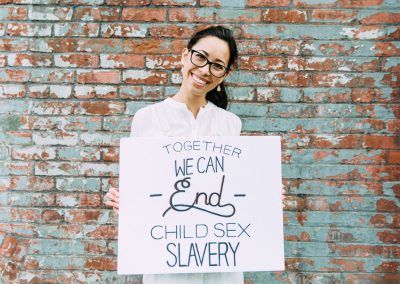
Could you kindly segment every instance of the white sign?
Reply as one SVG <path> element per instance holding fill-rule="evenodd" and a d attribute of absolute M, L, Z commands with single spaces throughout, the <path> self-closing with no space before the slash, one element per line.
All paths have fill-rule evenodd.
<path fill-rule="evenodd" d="M 190 273 L 205 272 L 266 271 L 284 270 L 283 226 L 281 190 L 282 186 L 280 137 L 250 136 L 248 137 L 206 137 L 186 138 L 176 137 L 154 138 L 122 138 L 120 146 L 120 202 L 118 246 L 118 274 Z"/>

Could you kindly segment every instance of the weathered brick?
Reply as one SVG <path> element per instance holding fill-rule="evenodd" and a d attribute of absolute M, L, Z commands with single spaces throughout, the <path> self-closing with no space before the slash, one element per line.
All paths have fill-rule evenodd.
<path fill-rule="evenodd" d="M 7 7 L 4 7 L 0 8 L 0 20 L 27 20 L 28 18 L 28 8 L 26 7 L 11 6 Z"/>
<path fill-rule="evenodd" d="M 114 99 L 118 96 L 117 91 L 117 87 L 113 86 L 96 86 L 80 85 L 76 85 L 74 89 L 74 96 L 79 99 L 103 98 L 106 99 Z"/>
<path fill-rule="evenodd" d="M 134 38 L 141 38 L 145 37 L 148 28 L 144 25 L 133 24 L 129 23 L 123 23 L 121 24 L 102 24 L 101 29 L 101 33 L 102 37 L 113 37 Z"/>
<path fill-rule="evenodd" d="M 77 73 L 77 79 L 78 83 L 95 83 L 106 84 L 119 83 L 120 81 L 120 72 L 115 70 L 98 70 L 90 71 L 82 70 L 78 70 Z"/>
<path fill-rule="evenodd" d="M 299 23 L 303 23 L 307 21 L 307 16 L 306 11 L 298 10 L 284 10 L 271 9 L 264 11 L 262 14 L 262 20 L 265 22 L 274 22 L 272 23 L 280 22 Z"/>
<path fill-rule="evenodd" d="M 39 85 L 30 85 L 29 84 L 27 93 L 30 98 L 38 98 L 42 99 L 46 98 L 57 99 L 66 99 L 72 96 L 72 88 L 71 86 L 63 85 L 47 85 L 41 84 Z"/>
<path fill-rule="evenodd" d="M 129 84 L 162 84 L 160 85 L 165 84 L 167 83 L 168 75 L 166 72 L 160 71 L 156 71 L 134 70 L 129 70 L 127 71 L 123 71 L 122 78 L 123 82 Z"/>
<path fill-rule="evenodd" d="M 140 55 L 128 54 L 102 54 L 100 55 L 101 67 L 104 68 L 143 68 L 145 65 L 145 61 L 144 56 Z"/>
<path fill-rule="evenodd" d="M 62 7 L 52 7 L 34 6 L 30 6 L 29 9 L 28 16 L 30 20 L 37 20 L 44 21 L 42 20 L 51 21 L 68 21 L 72 19 L 73 10 L 72 8 Z"/>
<path fill-rule="evenodd" d="M 51 36 L 51 32 L 52 26 L 51 24 L 37 23 L 28 23 L 22 22 L 16 23 L 12 22 L 7 25 L 6 35 L 19 37 L 20 36 L 25 37 L 23 36 L 30 37 L 46 37 Z"/>
<path fill-rule="evenodd" d="M 0 38 L 0 51 L 19 51 L 17 52 L 27 51 L 28 49 L 28 40 L 20 38 Z"/>
<path fill-rule="evenodd" d="M 115 115 L 120 114 L 124 112 L 125 106 L 124 102 L 101 101 L 100 101 L 96 102 L 81 102 L 80 105 L 80 112 L 81 114 L 92 115 Z"/>
<path fill-rule="evenodd" d="M 79 21 L 110 21 L 110 22 L 118 20 L 119 16 L 120 9 L 119 8 L 97 7 L 77 7 L 75 10 L 75 19 Z"/>
<path fill-rule="evenodd" d="M 166 18 L 166 9 L 164 8 L 124 8 L 122 11 L 122 20 L 126 21 L 141 22 L 157 22 L 164 21 Z"/>
<path fill-rule="evenodd" d="M 100 29 L 100 25 L 97 23 L 64 23 L 60 24 L 56 23 L 58 24 L 54 24 L 54 32 L 55 36 L 62 37 L 97 37 L 99 33 Z"/>
<path fill-rule="evenodd" d="M 89 54 L 69 54 L 65 55 L 61 54 L 56 54 L 58 55 L 54 55 L 54 65 L 58 67 L 78 67 L 82 68 L 87 67 L 92 67 L 94 68 L 99 66 L 99 60 L 98 56 Z"/>

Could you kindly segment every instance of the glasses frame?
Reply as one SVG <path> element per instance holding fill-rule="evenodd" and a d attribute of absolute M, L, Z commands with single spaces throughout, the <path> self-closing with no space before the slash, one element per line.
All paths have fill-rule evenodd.
<path fill-rule="evenodd" d="M 211 62 L 205 55 L 198 51 L 193 49 L 191 49 L 189 50 L 190 54 L 190 60 L 192 64 L 198 67 L 203 67 L 209 64 L 209 72 L 214 76 L 218 78 L 222 78 L 223 77 L 228 73 L 229 69 L 223 65 L 215 62 Z M 192 59 L 194 53 L 198 53 L 199 54 L 205 58 L 206 62 L 204 65 L 199 65 L 194 63 Z M 225 71 L 223 75 L 219 76 L 216 75 L 212 73 L 211 66 L 214 64 L 216 64 L 223 67 Z"/>

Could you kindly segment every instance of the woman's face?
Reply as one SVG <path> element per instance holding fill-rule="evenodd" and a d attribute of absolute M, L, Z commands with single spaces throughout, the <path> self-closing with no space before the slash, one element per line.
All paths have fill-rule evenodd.
<path fill-rule="evenodd" d="M 216 77 L 210 73 L 210 63 L 202 67 L 198 67 L 191 62 L 191 52 L 185 48 L 182 53 L 182 59 L 181 59 L 183 66 L 181 70 L 183 78 L 182 87 L 188 92 L 194 95 L 204 95 L 223 81 L 227 74 L 226 74 L 221 78 Z M 214 36 L 209 36 L 199 40 L 192 48 L 192 49 L 197 51 L 204 55 L 210 62 L 217 63 L 226 67 L 228 66 L 229 57 L 230 55 L 228 43 Z"/>

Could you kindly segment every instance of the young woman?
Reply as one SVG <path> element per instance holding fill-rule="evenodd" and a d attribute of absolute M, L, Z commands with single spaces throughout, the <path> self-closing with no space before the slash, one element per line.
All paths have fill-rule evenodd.
<path fill-rule="evenodd" d="M 230 69 L 237 59 L 238 53 L 236 43 L 230 30 L 221 26 L 215 26 L 197 32 L 190 40 L 186 48 L 182 51 L 181 60 L 183 66 L 181 70 L 183 79 L 179 91 L 173 97 L 139 110 L 134 117 L 131 129 L 131 136 L 135 137 L 180 136 L 229 136 L 240 135 L 241 129 L 241 120 L 235 115 L 225 110 L 228 100 L 224 85 L 224 80 L 229 73 Z M 209 273 L 205 274 L 170 274 L 144 275 L 143 284 L 181 284 L 185 283 L 195 284 L 199 283 L 216 284 L 244 284 L 243 273 Z M 119 197 L 118 189 L 112 187 L 106 195 L 106 205 L 111 206 L 118 212 Z"/>

